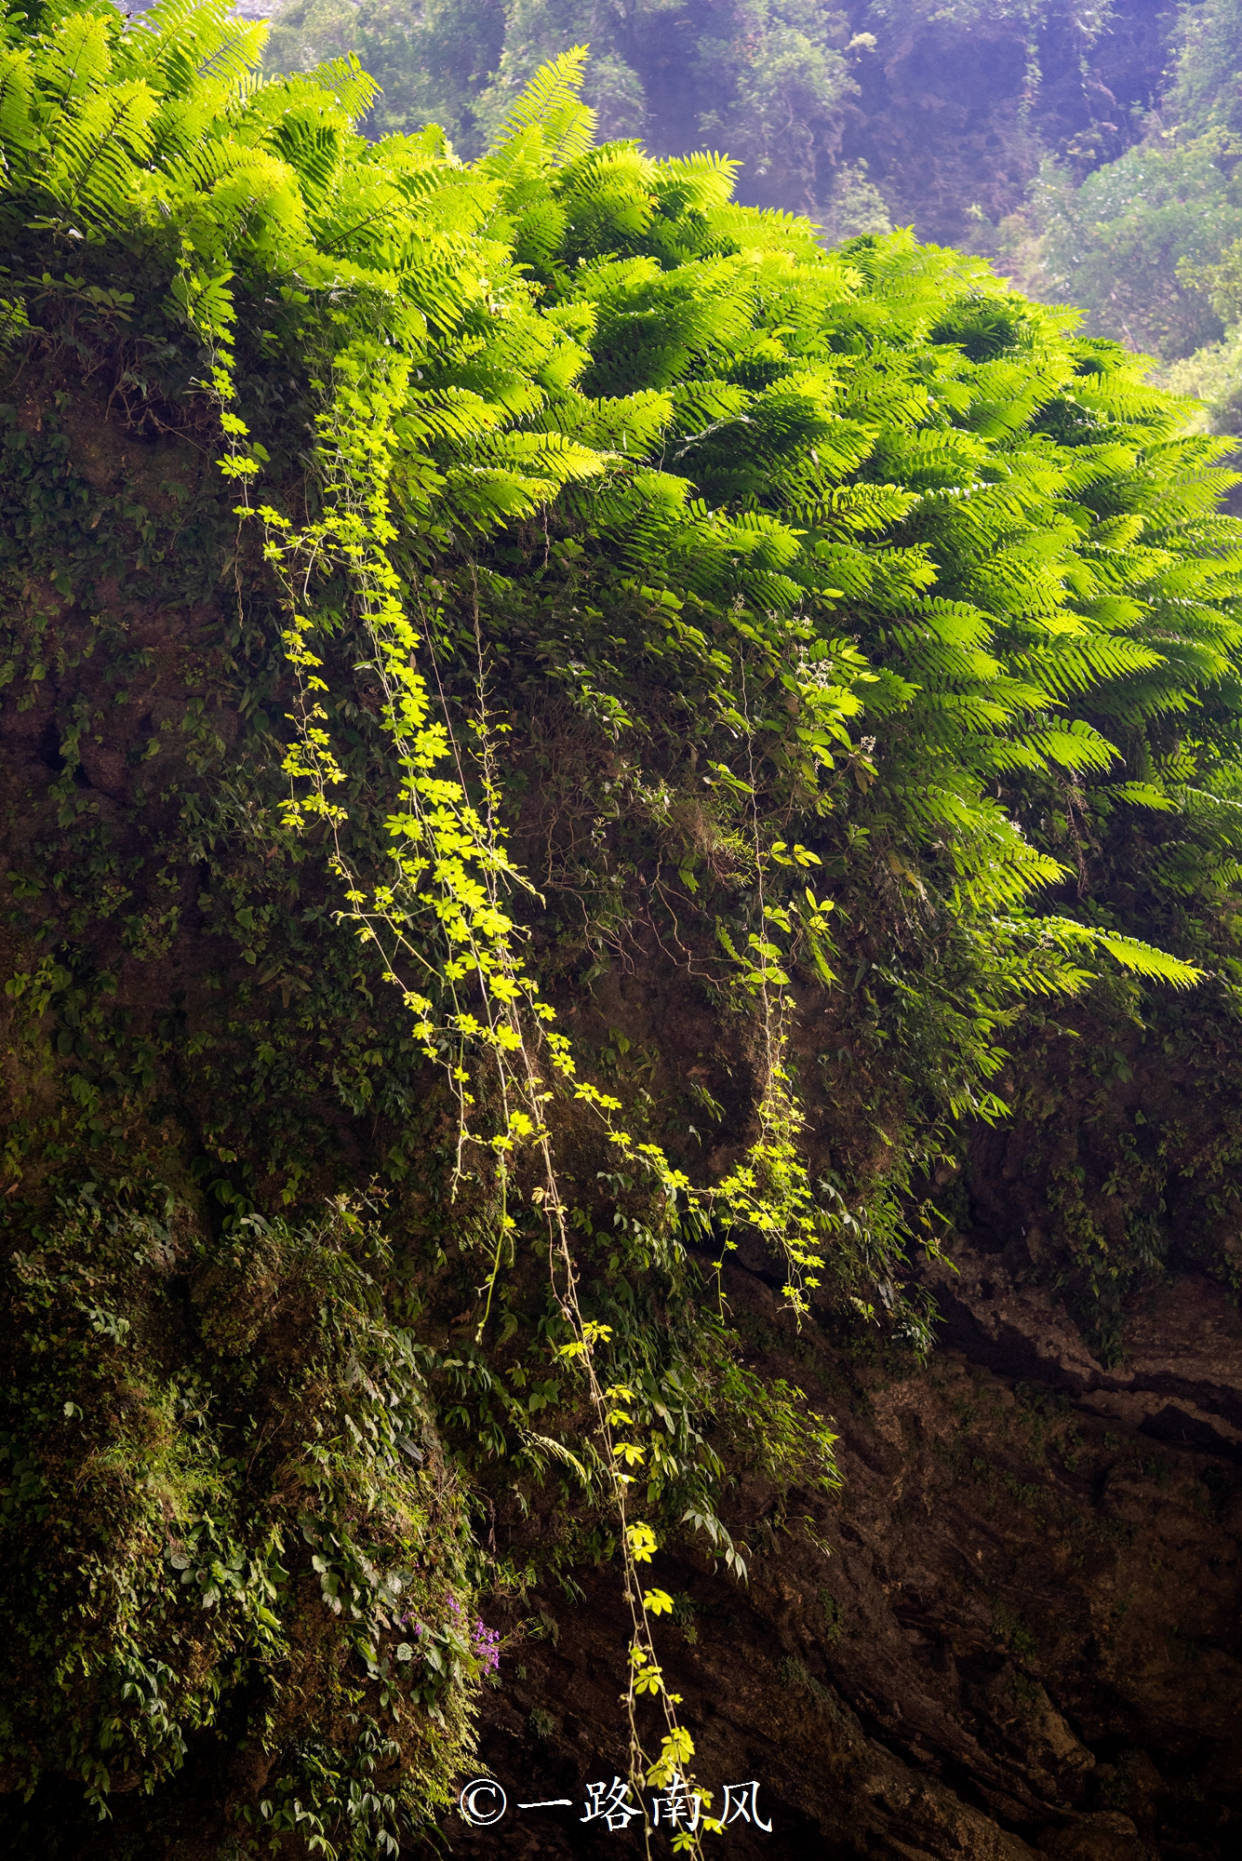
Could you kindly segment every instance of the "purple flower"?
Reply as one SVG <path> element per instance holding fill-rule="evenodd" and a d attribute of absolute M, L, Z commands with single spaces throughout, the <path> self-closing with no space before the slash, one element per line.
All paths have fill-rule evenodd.
<path fill-rule="evenodd" d="M 473 1646 L 476 1657 L 480 1662 L 484 1673 L 488 1675 L 496 1672 L 499 1666 L 499 1631 L 488 1627 L 480 1618 L 475 1621 L 472 1637 Z"/>

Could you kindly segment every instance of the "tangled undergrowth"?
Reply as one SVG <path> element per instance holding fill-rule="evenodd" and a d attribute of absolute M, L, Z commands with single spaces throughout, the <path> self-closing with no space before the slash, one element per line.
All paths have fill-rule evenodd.
<path fill-rule="evenodd" d="M 14 727 L 7 1226 L 13 1243 L 4 1332 L 5 1583 L 18 1680 L 0 1723 L 0 1772 L 33 1801 L 67 1775 L 96 1810 L 139 1788 L 175 1828 L 231 1753 L 220 1852 L 389 1853 L 449 1800 L 496 1647 L 478 1600 L 616 1557 L 626 1625 L 617 1660 L 636 1782 L 692 1774 L 693 1741 L 660 1669 L 660 1546 L 689 1535 L 743 1576 L 729 1493 L 749 1453 L 786 1489 L 834 1481 L 829 1424 L 745 1362 L 717 1286 L 725 1252 L 758 1246 L 795 1322 L 871 1325 L 918 1348 L 929 1339 L 910 1256 L 944 1235 L 934 1191 L 972 1122 L 1002 1117 L 1006 1035 L 1032 998 L 1053 1018 L 1103 970 L 1132 1002 L 1147 984 L 1234 989 L 1230 892 L 1239 880 L 1239 529 L 1217 514 L 1219 443 L 1178 436 L 1181 411 L 1118 350 L 1012 294 L 979 263 L 893 235 L 825 253 L 808 223 L 736 207 L 726 159 L 649 160 L 635 144 L 594 147 L 575 53 L 544 70 L 485 159 L 464 167 L 435 129 L 367 145 L 354 127 L 374 88 L 351 61 L 278 82 L 253 78 L 262 35 L 218 1 L 165 0 L 131 23 L 101 3 L 7 12 L 0 55 L 5 635 L 0 674 Z"/>

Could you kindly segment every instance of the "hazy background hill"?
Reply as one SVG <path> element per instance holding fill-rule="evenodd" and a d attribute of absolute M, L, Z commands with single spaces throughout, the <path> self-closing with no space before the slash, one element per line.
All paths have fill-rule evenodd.
<path fill-rule="evenodd" d="M 812 216 L 830 241 L 911 223 L 921 237 L 989 254 L 1036 296 L 1084 305 L 1088 327 L 1178 366 L 1174 385 L 1207 398 L 1216 431 L 1238 424 L 1234 395 L 1242 373 L 1242 173 L 1242 0 L 1087 5 L 1071 0 L 878 0 L 618 0 L 294 0 L 277 12 L 268 57 L 273 70 L 298 70 L 353 48 L 385 88 L 370 118 L 374 132 L 443 123 L 463 157 L 477 155 L 536 66 L 574 42 L 591 44 L 587 89 L 603 137 L 637 137 L 660 156 L 710 146 L 741 160 L 740 198 Z"/>

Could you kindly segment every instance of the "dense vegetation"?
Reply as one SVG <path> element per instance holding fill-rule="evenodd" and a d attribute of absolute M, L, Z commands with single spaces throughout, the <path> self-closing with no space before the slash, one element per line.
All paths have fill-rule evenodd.
<path fill-rule="evenodd" d="M 658 1 L 617 9 L 571 4 L 477 7 L 458 0 L 289 0 L 278 12 L 267 61 L 289 71 L 356 49 L 384 88 L 367 120 L 373 131 L 444 123 L 462 154 L 478 153 L 537 64 L 580 38 L 593 47 L 585 88 L 607 135 L 640 137 L 660 155 L 718 146 L 741 160 L 740 198 L 813 216 L 832 240 L 912 222 L 917 233 L 996 257 L 1038 298 L 1084 306 L 1089 329 L 1180 366 L 1171 382 L 1208 400 L 1213 431 L 1234 431 L 1240 371 L 1238 249 L 1242 244 L 1238 102 L 1242 20 L 1235 0 L 1081 8 L 1050 0 L 962 0 L 954 6 L 851 0 L 835 8 L 790 6 L 779 0 L 710 11 Z"/>
<path fill-rule="evenodd" d="M 835 237 L 913 221 L 920 235 L 991 250 L 999 221 L 1019 206 L 1045 155 L 1067 162 L 1072 181 L 1126 150 L 1159 96 L 1174 11 L 1155 0 L 1085 6 L 1058 0 L 852 0 L 821 6 L 801 0 L 758 0 L 710 6 L 699 0 L 642 0 L 612 8 L 581 0 L 542 0 L 476 5 L 457 0 L 286 0 L 276 19 L 267 62 L 276 69 L 306 69 L 322 58 L 356 50 L 384 89 L 366 121 L 375 129 L 412 129 L 431 119 L 445 125 L 462 155 L 479 154 L 513 98 L 543 60 L 582 40 L 592 47 L 584 95 L 598 112 L 603 136 L 638 136 L 659 155 L 717 146 L 742 161 L 742 199 L 812 215 Z"/>
<path fill-rule="evenodd" d="M 1180 10 L 1169 46 L 1169 68 L 1141 135 L 1129 150 L 1085 176 L 1052 159 L 1046 162 L 1011 243 L 1032 284 L 1043 293 L 1060 293 L 1089 307 L 1092 326 L 1170 362 L 1184 362 L 1170 378 L 1210 401 L 1217 430 L 1232 430 L 1230 397 L 1238 381 L 1232 331 L 1242 310 L 1234 276 L 1242 243 L 1242 197 L 1239 193 L 1239 144 L 1238 65 L 1242 16 L 1234 0 L 1209 0 Z M 1034 241 L 1022 248 L 1023 231 Z"/>
<path fill-rule="evenodd" d="M 954 1174 L 970 1129 L 1038 1102 L 1047 1074 L 1008 1056 L 1093 1026 L 1095 1055 L 1146 1018 L 1182 1057 L 1232 1013 L 1237 981 L 1242 532 L 1217 512 L 1220 451 L 1122 350 L 1008 290 L 979 259 L 870 233 L 829 254 L 806 221 L 735 204 L 728 159 L 595 143 L 577 53 L 559 57 L 497 115 L 488 152 L 464 166 L 437 129 L 364 140 L 375 88 L 352 61 L 257 82 L 262 36 L 217 1 L 163 0 L 142 19 L 59 0 L 4 17 L 0 70 L 5 615 L 7 1128 L 0 1443 L 10 1677 L 0 1709 L 9 1837 L 74 1855 L 93 1809 L 117 1814 L 116 1853 L 168 1853 L 206 1822 L 219 1853 L 391 1853 L 449 1799 L 494 1662 L 490 1603 L 613 1558 L 633 1767 L 659 1779 L 693 1758 L 659 1668 L 660 1548 L 689 1535 L 740 1574 L 747 1465 L 789 1490 L 833 1482 L 832 1434 L 795 1389 L 750 1365 L 715 1289 L 729 1250 L 757 1250 L 789 1313 L 908 1350 L 930 1339 L 916 1259 L 949 1231 Z M 1060 1272 L 1092 1317 L 1161 1258 L 1162 1128 L 1113 1201 L 1120 1237 L 1075 1208 Z M 1185 1134 L 1182 1161 L 1216 1208 L 1236 1208 L 1230 1139 Z"/>

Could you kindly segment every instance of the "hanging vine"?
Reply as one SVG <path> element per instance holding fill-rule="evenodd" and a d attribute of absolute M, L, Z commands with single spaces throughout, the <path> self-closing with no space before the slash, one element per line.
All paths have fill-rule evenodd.
<path fill-rule="evenodd" d="M 159 343 L 197 349 L 197 386 L 225 439 L 220 469 L 237 498 L 236 579 L 277 589 L 288 708 L 278 833 L 326 855 L 336 918 L 404 1010 L 412 1062 L 439 1068 L 456 1111 L 449 1188 L 485 1209 L 488 1264 L 469 1320 L 483 1367 L 521 1238 L 538 1234 L 554 1309 L 546 1335 L 566 1424 L 540 1443 L 610 1513 L 629 1630 L 624 1703 L 632 1784 L 689 1781 L 694 1745 L 664 1671 L 655 1623 L 673 1601 L 645 1572 L 680 1525 L 702 1530 L 737 1574 L 745 1560 L 709 1500 L 723 1470 L 701 1432 L 684 1454 L 683 1511 L 665 1522 L 667 1390 L 643 1391 L 591 1273 L 593 1201 L 645 1209 L 637 1270 L 677 1290 L 696 1238 L 717 1268 L 743 1235 L 763 1242 L 795 1323 L 833 1304 L 921 1329 L 901 1286 L 908 1248 L 937 1232 L 915 1179 L 967 1119 L 1004 1115 L 995 1082 L 1022 998 L 1081 992 L 1102 965 L 1187 988 L 1203 969 L 1145 941 L 1089 899 L 1042 912 L 1037 895 L 1087 863 L 1062 841 L 1127 808 L 1177 814 L 1182 849 L 1199 845 L 1186 796 L 1223 777 L 1239 751 L 1237 535 L 1214 516 L 1216 447 L 1175 437 L 1177 413 L 1118 352 L 1075 342 L 1056 315 L 1015 300 L 981 265 L 895 237 L 825 254 L 808 225 L 735 207 L 730 163 L 710 156 L 656 164 L 631 144 L 595 148 L 577 52 L 546 66 L 481 164 L 462 167 L 434 131 L 367 146 L 355 127 L 374 90 L 351 60 L 268 85 L 249 79 L 259 40 L 221 1 L 166 0 L 129 25 L 102 5 L 46 7 L 28 34 L 7 14 L 0 87 L 6 213 L 29 235 L 157 271 Z M 490 666 L 507 644 L 510 669 L 557 688 L 620 798 L 592 856 L 641 893 L 657 947 L 709 989 L 748 1081 L 728 1154 L 714 1175 L 690 1168 L 691 1142 L 594 1080 L 584 1041 L 566 1034 L 531 939 L 549 909 L 511 848 L 522 832 L 511 713 L 489 695 Z M 35 275 L 6 280 L 11 344 L 54 341 L 38 320 L 50 298 L 121 314 L 77 273 Z M 829 1093 L 844 1093 L 898 1161 L 865 1171 L 827 1127 Z M 816 1023 L 855 1017 L 854 1047 L 827 1085 L 815 1075 Z M 790 1422 L 801 1467 L 832 1480 L 828 1430 L 807 1415 Z M 360 1601 L 356 1652 L 388 1703 L 401 1693 Z M 279 366 L 296 382 L 294 438 L 264 408 L 262 371 Z M 582 886 L 585 948 L 605 947 L 615 916 Z M 879 1050 L 896 1055 L 883 1093 L 853 1078 Z M 365 738 L 384 790 L 360 781 L 351 736 Z M 585 1196 L 566 1157 L 578 1148 L 602 1166 Z M 1192 707 L 1211 723 L 1171 752 L 1169 734 Z M 576 1440 L 568 1385 L 586 1399 L 588 1441 Z M 22 983 L 33 1002 L 56 993 L 46 967 Z M 358 1595 L 382 1581 L 351 1548 Z M 450 1633 L 462 1688 L 481 1676 Z M 342 1579 L 320 1548 L 325 1599 Z"/>

